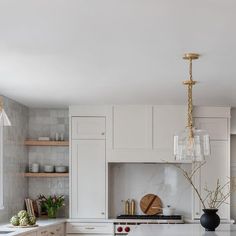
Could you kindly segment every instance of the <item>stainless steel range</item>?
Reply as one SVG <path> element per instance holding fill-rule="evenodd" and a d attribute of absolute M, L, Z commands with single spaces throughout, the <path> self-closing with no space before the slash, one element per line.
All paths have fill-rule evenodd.
<path fill-rule="evenodd" d="M 115 235 L 128 235 L 128 233 L 132 231 L 137 225 L 144 224 L 182 224 L 184 223 L 183 216 L 179 215 L 172 215 L 168 216 L 162 215 L 119 215 L 115 221 Z"/>

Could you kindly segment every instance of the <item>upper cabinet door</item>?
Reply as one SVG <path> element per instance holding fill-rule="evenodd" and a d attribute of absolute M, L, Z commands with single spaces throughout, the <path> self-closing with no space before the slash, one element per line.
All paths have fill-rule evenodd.
<path fill-rule="evenodd" d="M 187 120 L 187 110 L 186 106 L 154 106 L 153 117 L 153 139 L 154 149 L 168 149 L 172 150 L 173 148 L 173 143 L 174 135 L 179 132 L 185 129 Z"/>
<path fill-rule="evenodd" d="M 194 125 L 196 128 L 206 130 L 206 132 L 210 135 L 210 139 L 213 140 L 227 140 L 228 138 L 228 119 L 226 118 L 195 118 L 194 121 L 195 122 Z"/>
<path fill-rule="evenodd" d="M 216 188 L 217 180 L 219 180 L 221 186 L 228 182 L 230 174 L 230 161 L 228 151 L 228 141 L 211 141 L 211 156 L 206 158 L 206 162 L 195 175 L 195 185 L 198 189 L 203 199 L 205 198 L 208 193 L 205 189 L 212 190 Z M 227 199 L 225 202 L 229 204 L 222 204 L 217 214 L 222 218 L 226 219 L 230 219 L 230 199 Z M 202 207 L 198 197 L 194 191 L 194 209 L 193 213 L 195 218 L 199 218 L 202 213 Z M 228 190 L 229 189 L 225 188 L 226 192 L 224 191 L 225 195 Z M 208 206 L 207 202 L 204 203 Z"/>
<path fill-rule="evenodd" d="M 72 117 L 72 139 L 105 139 L 105 117 Z"/>
<path fill-rule="evenodd" d="M 143 149 L 152 148 L 152 106 L 143 106 L 135 105 L 133 106 L 114 106 L 113 111 L 113 149 Z"/>

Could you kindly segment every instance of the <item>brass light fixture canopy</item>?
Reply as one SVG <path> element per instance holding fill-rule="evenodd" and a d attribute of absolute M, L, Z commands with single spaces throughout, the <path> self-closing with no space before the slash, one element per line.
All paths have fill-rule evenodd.
<path fill-rule="evenodd" d="M 188 60 L 194 60 L 199 58 L 200 54 L 194 53 L 185 53 L 183 57 L 183 59 Z"/>

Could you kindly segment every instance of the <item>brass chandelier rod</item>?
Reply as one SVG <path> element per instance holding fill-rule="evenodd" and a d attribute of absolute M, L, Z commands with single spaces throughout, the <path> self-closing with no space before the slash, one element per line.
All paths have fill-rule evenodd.
<path fill-rule="evenodd" d="M 189 129 L 189 138 L 192 139 L 193 139 L 193 106 L 192 91 L 193 85 L 197 84 L 195 83 L 197 82 L 193 80 L 192 71 L 192 60 L 197 59 L 199 58 L 199 54 L 193 53 L 188 53 L 184 55 L 183 59 L 188 60 L 189 60 L 189 80 L 184 81 L 183 84 L 187 86 L 188 105 L 188 113 L 187 122 L 187 126 Z"/>

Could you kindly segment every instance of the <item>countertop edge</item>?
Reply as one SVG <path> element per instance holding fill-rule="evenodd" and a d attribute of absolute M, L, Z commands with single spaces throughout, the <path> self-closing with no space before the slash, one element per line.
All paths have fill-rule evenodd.
<path fill-rule="evenodd" d="M 0 226 L 0 230 L 3 231 L 14 231 L 14 232 L 6 234 L 1 234 L 4 235 L 8 236 L 21 235 L 27 233 L 31 233 L 39 230 L 45 227 L 48 227 L 64 223 L 66 223 L 66 220 L 68 219 L 63 219 L 57 218 L 59 219 L 41 219 L 37 220 L 37 223 L 38 227 L 26 228 L 12 228 L 9 223 L 7 224 L 1 224 Z"/>

